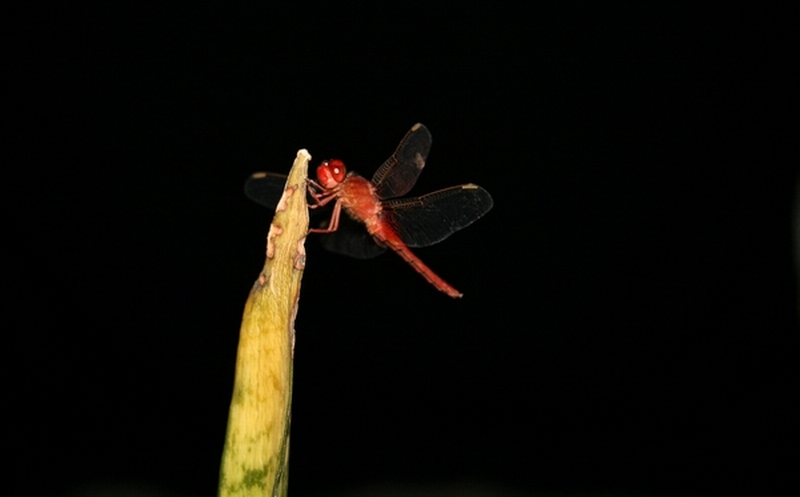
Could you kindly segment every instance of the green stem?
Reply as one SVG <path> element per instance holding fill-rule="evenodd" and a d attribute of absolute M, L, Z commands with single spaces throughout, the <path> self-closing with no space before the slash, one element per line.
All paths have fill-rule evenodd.
<path fill-rule="evenodd" d="M 308 230 L 308 209 L 306 199 L 307 166 L 311 156 L 304 150 L 300 150 L 288 178 L 284 194 L 279 204 L 268 235 L 266 262 L 246 302 L 240 333 L 234 388 L 221 467 L 219 497 L 277 497 L 286 495 L 288 480 L 288 466 L 294 336 L 294 326 L 305 259 L 304 241 Z"/>

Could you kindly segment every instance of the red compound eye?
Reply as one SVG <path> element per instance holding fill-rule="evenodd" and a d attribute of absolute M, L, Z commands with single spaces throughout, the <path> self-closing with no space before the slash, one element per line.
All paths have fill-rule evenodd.
<path fill-rule="evenodd" d="M 346 166 L 341 160 L 335 159 L 327 161 L 323 161 L 317 169 L 317 179 L 322 186 L 326 188 L 332 188 L 338 185 L 345 179 L 346 173 Z"/>

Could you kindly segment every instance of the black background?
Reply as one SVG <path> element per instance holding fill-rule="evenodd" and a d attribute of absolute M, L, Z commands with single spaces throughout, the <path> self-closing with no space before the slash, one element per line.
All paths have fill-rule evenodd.
<path fill-rule="evenodd" d="M 392 253 L 366 262 L 329 254 L 310 239 L 297 328 L 290 481 L 291 495 L 331 495 L 360 490 L 380 496 L 392 488 L 462 488 L 533 495 L 576 492 L 663 495 L 757 494 L 782 482 L 795 438 L 789 427 L 797 326 L 797 299 L 791 240 L 796 161 L 787 144 L 796 142 L 798 71 L 781 13 L 732 7 L 717 11 L 653 7 L 601 7 L 585 1 L 559 6 L 450 5 L 280 6 L 185 2 L 178 4 L 40 9 L 17 25 L 6 79 L 15 85 L 7 100 L 23 112 L 9 114 L 6 207 L 9 287 L 8 392 L 14 475 L 27 486 L 19 495 L 84 495 L 90 490 L 144 488 L 156 495 L 214 496 L 232 384 L 238 329 L 245 298 L 262 265 L 269 213 L 243 197 L 242 182 L 255 170 L 287 171 L 299 147 L 318 160 L 335 156 L 369 177 L 414 122 L 425 122 L 435 138 L 427 166 L 412 195 L 470 181 L 492 192 L 495 207 L 484 219 L 440 244 L 416 253 L 465 295 L 460 301 L 441 295 Z"/>

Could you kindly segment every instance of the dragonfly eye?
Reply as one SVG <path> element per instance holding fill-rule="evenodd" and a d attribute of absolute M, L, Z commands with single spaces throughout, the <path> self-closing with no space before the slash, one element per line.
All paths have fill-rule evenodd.
<path fill-rule="evenodd" d="M 326 188 L 330 188 L 334 187 L 343 181 L 346 175 L 346 168 L 343 162 L 337 159 L 333 159 L 328 161 L 323 161 L 317 169 L 317 177 L 320 183 Z"/>

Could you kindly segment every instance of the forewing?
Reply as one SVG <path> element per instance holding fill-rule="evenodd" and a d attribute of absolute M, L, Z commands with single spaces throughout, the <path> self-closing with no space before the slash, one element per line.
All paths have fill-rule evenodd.
<path fill-rule="evenodd" d="M 372 181 L 376 188 L 377 196 L 381 199 L 395 198 L 405 194 L 413 187 L 423 168 L 432 143 L 432 138 L 427 128 L 419 123 L 413 126 L 400 143 L 391 157 L 385 161 L 372 177 Z"/>
<path fill-rule="evenodd" d="M 390 200 L 384 202 L 382 216 L 396 231 L 403 241 L 410 247 L 423 247 L 432 245 L 445 239 L 457 231 L 470 225 L 489 211 L 493 205 L 492 197 L 485 189 L 473 184 L 466 184 L 445 189 L 415 198 Z"/>
<path fill-rule="evenodd" d="M 246 180 L 245 187 L 245 193 L 248 198 L 270 209 L 275 209 L 284 191 L 287 178 L 287 176 L 282 174 L 263 172 L 258 172 L 253 174 Z"/>

